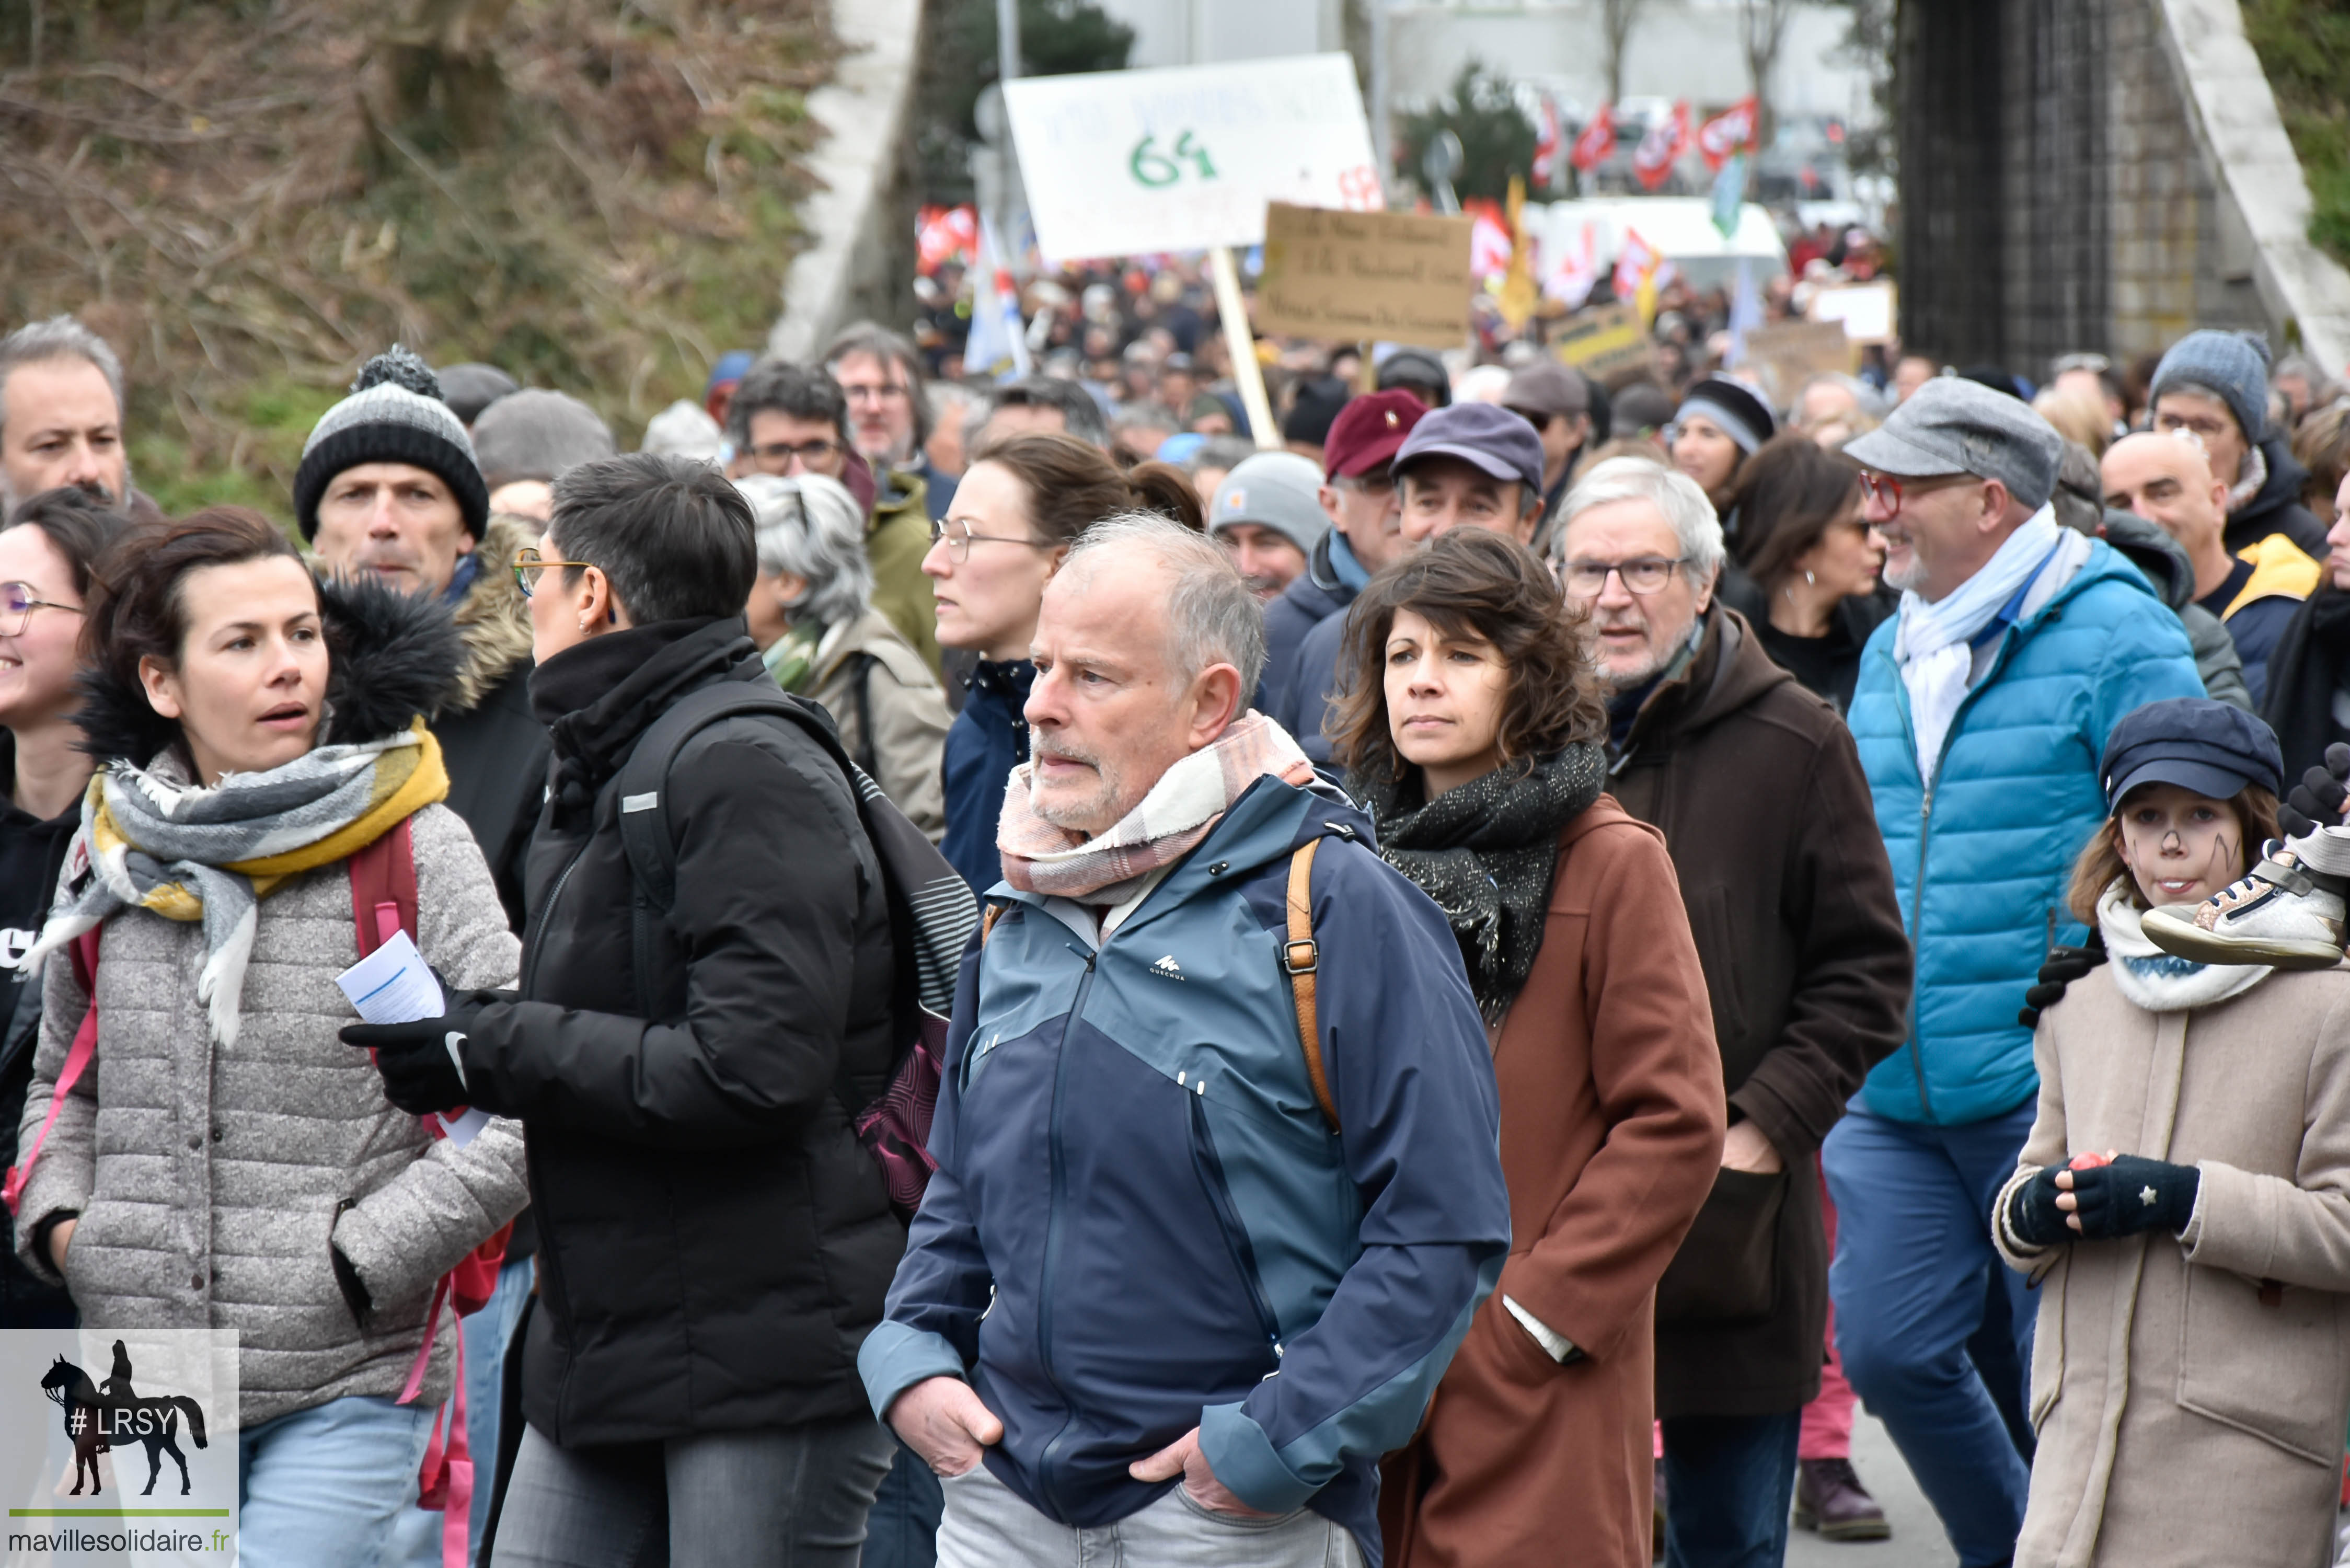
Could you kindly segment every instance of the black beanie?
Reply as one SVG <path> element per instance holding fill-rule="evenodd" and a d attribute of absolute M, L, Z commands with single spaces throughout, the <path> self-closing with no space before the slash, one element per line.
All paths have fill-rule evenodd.
<path fill-rule="evenodd" d="M 296 476 L 293 493 L 297 524 L 306 541 L 314 541 L 317 527 L 317 504 L 335 475 L 369 462 L 403 462 L 440 476 L 459 504 L 467 531 L 477 540 L 482 536 L 488 514 L 488 492 L 463 425 L 442 400 L 437 379 L 423 360 L 397 344 L 362 366 L 349 396 L 328 410 L 310 433 Z"/>

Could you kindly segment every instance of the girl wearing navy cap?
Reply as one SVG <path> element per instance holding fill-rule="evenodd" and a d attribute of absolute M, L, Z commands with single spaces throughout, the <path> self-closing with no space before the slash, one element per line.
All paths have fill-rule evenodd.
<path fill-rule="evenodd" d="M 2115 726 L 2102 765 L 2111 812 L 2077 862 L 2069 901 L 2112 961 L 2074 980 L 2059 998 L 2037 991 L 2038 1116 L 2014 1175 L 1999 1192 L 1991 1215 L 1996 1245 L 2042 1291 L 2030 1386 L 2038 1445 L 2015 1564 L 2277 1565 L 2330 1562 L 2350 1371 L 2350 972 L 2196 962 L 2162 951 L 2140 928 L 2150 908 L 2198 902 L 2241 877 L 2274 828 L 2281 767 L 2274 736 L 2260 721 L 2216 701 L 2194 698 L 2146 704 Z"/>

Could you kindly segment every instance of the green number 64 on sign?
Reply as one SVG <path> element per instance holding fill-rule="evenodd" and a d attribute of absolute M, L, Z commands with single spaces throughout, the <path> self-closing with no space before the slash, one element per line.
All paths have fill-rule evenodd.
<path fill-rule="evenodd" d="M 1185 161 L 1191 164 L 1198 179 L 1204 181 L 1219 177 L 1206 148 L 1195 143 L 1193 133 L 1188 129 L 1181 131 L 1169 151 L 1163 153 L 1156 149 L 1157 134 L 1147 134 L 1131 151 L 1128 164 L 1134 180 L 1148 188 L 1158 189 L 1172 185 L 1183 177 Z"/>

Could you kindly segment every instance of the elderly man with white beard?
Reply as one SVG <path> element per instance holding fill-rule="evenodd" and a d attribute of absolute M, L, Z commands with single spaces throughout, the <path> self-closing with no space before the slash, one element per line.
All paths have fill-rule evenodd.
<path fill-rule="evenodd" d="M 1409 1438 L 1509 1245 L 1496 1096 L 1486 1034 L 1448 926 L 1436 906 L 1370 848 L 1368 818 L 1322 784 L 1292 737 L 1245 704 L 1264 660 L 1261 615 L 1219 545 L 1159 517 L 1128 514 L 1083 535 L 1045 594 L 1033 645 L 1032 761 L 1013 771 L 997 834 L 1003 874 L 961 974 L 930 1150 L 937 1162 L 885 1310 L 858 1358 L 873 1407 L 945 1480 L 941 1568 L 1118 1562 L 1138 1568 L 1213 1562 L 1309 1568 L 1378 1561 L 1378 1459 Z"/>

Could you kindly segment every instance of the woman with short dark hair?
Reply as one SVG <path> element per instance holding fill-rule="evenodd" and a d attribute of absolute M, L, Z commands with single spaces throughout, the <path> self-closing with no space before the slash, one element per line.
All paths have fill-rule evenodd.
<path fill-rule="evenodd" d="M 856 1348 L 875 1323 L 906 1234 L 849 1116 L 879 1096 L 893 1066 L 894 954 L 885 885 L 846 771 L 814 734 L 785 718 L 737 713 L 684 735 L 655 789 L 620 795 L 622 771 L 660 718 L 698 693 L 735 681 L 773 688 L 743 618 L 757 569 L 751 505 L 714 468 L 684 459 L 635 453 L 578 465 L 554 482 L 552 522 L 514 566 L 529 597 L 537 663 L 531 697 L 555 746 L 546 802 L 533 844 L 520 992 L 460 998 L 448 1017 L 405 1028 L 348 1032 L 411 1071 L 410 1107 L 428 1111 L 460 1098 L 518 1118 L 529 1134 L 542 1286 L 525 1341 L 524 1433 L 497 1531 L 499 1565 L 629 1565 L 650 1557 L 750 1568 L 853 1563 L 893 1443 L 865 1405 Z M 675 890 L 666 909 L 643 899 L 621 825 L 638 813 L 671 841 Z"/>
<path fill-rule="evenodd" d="M 473 834 L 443 804 L 448 777 L 425 720 L 454 683 L 460 647 L 446 608 L 378 585 L 319 583 L 276 526 L 251 511 L 224 506 L 127 538 L 106 560 L 82 617 L 81 743 L 103 763 L 87 793 L 54 911 L 31 955 L 45 988 L 40 1042 L 21 1127 L 18 1256 L 70 1290 L 87 1329 L 227 1329 L 239 1334 L 239 1552 L 247 1565 L 377 1562 L 400 1511 L 414 1501 L 435 1407 L 450 1396 L 454 1349 L 436 1285 L 525 1204 L 521 1128 L 494 1117 L 461 1147 L 396 1107 L 395 1073 L 337 1041 L 353 1010 L 336 980 L 384 936 L 384 904 L 364 909 L 361 885 L 382 891 L 427 963 L 457 988 L 510 983 L 517 948 Z M 95 1057 L 72 1050 L 78 1031 L 94 1029 Z"/>
<path fill-rule="evenodd" d="M 1340 706 L 1336 748 L 1377 824 L 1380 853 L 1432 897 L 1451 925 L 1493 1041 L 1513 1240 L 1495 1293 L 1481 1306 L 1413 1443 L 1387 1462 L 1380 1498 L 1387 1561 L 1399 1568 L 1553 1561 L 1568 1540 L 1579 1563 L 1633 1568 L 1649 1562 L 1655 1285 L 1716 1181 L 1726 1114 L 1706 985 L 1662 837 L 1604 795 L 1606 712 L 1574 611 L 1532 553 L 1487 530 L 1457 529 L 1374 576 L 1348 612 L 1350 667 L 1364 672 Z"/>
<path fill-rule="evenodd" d="M 0 966 L 14 965 L 38 938 L 68 845 L 79 823 L 79 804 L 94 765 L 69 715 L 79 699 L 73 687 L 82 618 L 99 559 L 131 524 L 78 488 L 63 487 L 38 493 L 20 505 L 0 530 Z M 30 1081 L 42 1011 L 42 988 L 20 969 L 0 979 L 0 1154 L 13 1166 L 17 1152 L 16 1129 Z M 37 1276 L 15 1257 L 13 1220 L 8 1224 L 9 1250 L 0 1260 L 0 1329 L 72 1326 L 75 1312 L 64 1289 Z"/>
<path fill-rule="evenodd" d="M 1725 583 L 1724 598 L 1752 621 L 1767 653 L 1808 689 L 1846 710 L 1856 689 L 1861 654 L 1872 630 L 1898 607 L 1896 599 L 1877 588 L 1884 555 L 1864 515 L 1858 465 L 1797 432 L 1764 443 L 1740 470 L 1731 504 L 1740 524 L 1732 543 L 1732 557 L 1752 587 L 1748 602 L 1738 602 Z"/>

